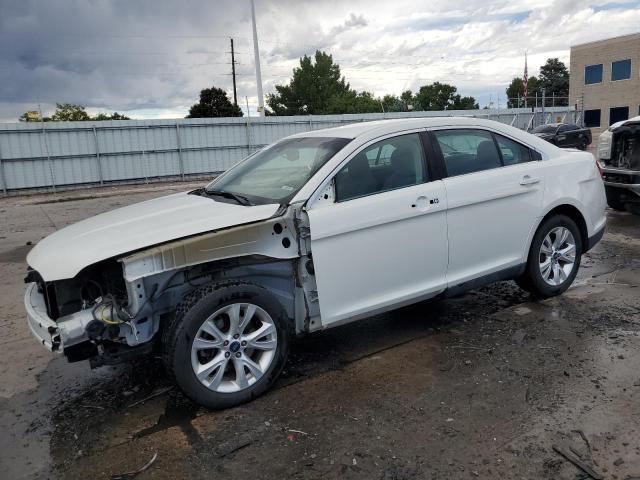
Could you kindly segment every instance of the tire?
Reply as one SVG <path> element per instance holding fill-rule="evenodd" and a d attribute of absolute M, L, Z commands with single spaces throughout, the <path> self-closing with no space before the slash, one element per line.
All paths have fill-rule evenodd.
<path fill-rule="evenodd" d="M 586 150 L 589 144 L 588 139 L 584 137 L 581 137 L 579 140 L 578 146 L 577 148 L 584 151 L 585 150 Z"/>
<path fill-rule="evenodd" d="M 625 211 L 626 207 L 623 195 L 624 194 L 623 190 L 618 188 L 614 187 L 605 186 L 605 190 L 607 203 L 611 209 L 618 211 Z"/>
<path fill-rule="evenodd" d="M 582 238 L 576 223 L 570 218 L 564 215 L 555 215 L 542 222 L 534 236 L 529 253 L 525 273 L 516 280 L 517 284 L 525 290 L 541 298 L 547 298 L 561 294 L 568 289 L 577 274 L 580 264 L 582 249 Z M 563 241 L 564 232 L 569 232 Z M 573 249 L 569 248 L 573 244 Z M 572 262 L 568 261 L 572 258 Z"/>
<path fill-rule="evenodd" d="M 189 398 L 206 408 L 215 409 L 227 408 L 250 401 L 265 392 L 273 383 L 282 371 L 287 357 L 291 335 L 290 323 L 280 303 L 264 288 L 251 283 L 234 281 L 208 284 L 188 294 L 178 306 L 173 320 L 163 332 L 163 360 L 168 374 Z"/>

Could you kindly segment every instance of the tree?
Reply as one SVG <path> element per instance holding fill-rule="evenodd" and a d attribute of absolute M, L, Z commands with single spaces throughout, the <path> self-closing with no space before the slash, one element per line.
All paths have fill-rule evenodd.
<path fill-rule="evenodd" d="M 403 104 L 404 104 L 405 110 L 410 110 L 415 109 L 415 98 L 411 90 L 406 90 L 401 94 L 400 99 Z"/>
<path fill-rule="evenodd" d="M 564 106 L 568 105 L 569 87 L 569 72 L 565 64 L 557 58 L 549 58 L 544 65 L 540 68 L 539 83 L 541 89 L 544 88 L 546 97 L 549 99 L 547 102 L 549 106 L 553 100 L 552 97 L 561 97 L 557 100 L 555 100 L 555 104 Z"/>
<path fill-rule="evenodd" d="M 341 74 L 339 65 L 335 64 L 331 55 L 318 50 L 315 54 L 314 59 L 306 55 L 300 59 L 300 66 L 293 69 L 293 76 L 288 85 L 277 85 L 275 93 L 267 95 L 267 104 L 276 115 L 301 115 L 312 114 L 345 113 L 344 109 L 352 110 L 356 107 L 349 103 L 357 98 L 356 92 L 352 90 Z M 361 103 L 366 103 L 367 99 L 362 99 Z"/>
<path fill-rule="evenodd" d="M 400 112 L 408 110 L 404 101 L 400 98 L 393 95 L 385 95 L 382 99 L 381 103 L 382 103 L 385 112 Z"/>
<path fill-rule="evenodd" d="M 536 94 L 538 98 L 537 105 L 542 105 L 542 88 L 545 88 L 546 106 L 551 106 L 554 104 L 560 106 L 564 106 L 568 105 L 569 86 L 569 73 L 565 64 L 557 58 L 549 58 L 541 68 L 539 77 L 531 76 L 528 82 L 528 98 L 525 106 L 536 106 Z M 517 102 L 518 95 L 521 98 L 519 107 L 524 107 L 525 103 L 523 99 L 524 93 L 524 84 L 522 78 L 516 77 L 512 81 L 506 91 L 508 99 L 508 107 L 512 108 L 518 107 Z"/>
<path fill-rule="evenodd" d="M 115 120 L 129 120 L 129 117 L 120 114 L 116 112 L 112 114 L 99 113 L 98 115 L 91 117 L 86 111 L 84 106 L 67 103 L 56 104 L 56 109 L 53 115 L 49 117 L 40 118 L 40 114 L 34 111 L 26 112 L 19 117 L 19 121 L 33 122 L 81 121 L 92 121 Z"/>
<path fill-rule="evenodd" d="M 414 98 L 414 110 L 436 111 L 443 110 L 468 109 L 478 109 L 478 105 L 473 97 L 462 97 L 457 93 L 457 87 L 447 84 L 436 82 L 432 84 L 422 86 Z"/>
<path fill-rule="evenodd" d="M 86 111 L 84 106 L 76 105 L 68 103 L 62 104 L 56 104 L 56 109 L 55 113 L 51 116 L 50 121 L 87 121 L 92 119 Z"/>
<path fill-rule="evenodd" d="M 461 97 L 458 93 L 453 98 L 452 110 L 468 110 L 479 109 L 479 105 L 476 101 L 474 97 L 470 96 Z"/>
<path fill-rule="evenodd" d="M 383 111 L 383 106 L 380 99 L 377 98 L 370 92 L 365 91 L 358 93 L 353 90 L 350 90 L 341 94 L 333 95 L 328 101 L 325 113 L 330 114 L 342 114 L 365 113 L 375 113 Z"/>
<path fill-rule="evenodd" d="M 117 112 L 112 113 L 114 114 L 110 114 L 100 113 L 92 117 L 91 116 L 91 120 L 97 121 L 110 120 L 130 120 L 130 118 Z"/>
<path fill-rule="evenodd" d="M 506 90 L 507 99 L 507 104 L 509 108 L 523 108 L 527 106 L 535 106 L 535 99 L 536 95 L 540 96 L 539 87 L 539 81 L 534 75 L 528 78 L 528 96 L 527 101 L 525 104 L 524 95 L 524 82 L 522 78 L 518 77 L 514 78 L 509 86 Z M 520 105 L 518 105 L 518 97 L 520 100 Z"/>
<path fill-rule="evenodd" d="M 243 114 L 240 108 L 232 103 L 223 89 L 214 87 L 201 90 L 200 95 L 200 101 L 192 106 L 186 118 L 202 118 L 225 117 L 241 117 Z"/>

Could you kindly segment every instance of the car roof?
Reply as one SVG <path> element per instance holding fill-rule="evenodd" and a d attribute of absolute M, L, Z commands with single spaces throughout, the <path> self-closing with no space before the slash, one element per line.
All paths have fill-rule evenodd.
<path fill-rule="evenodd" d="M 472 117 L 450 116 L 442 116 L 438 117 L 407 118 L 399 119 L 392 119 L 360 122 L 342 126 L 299 133 L 287 138 L 314 137 L 336 137 L 353 139 L 366 134 L 370 134 L 385 135 L 412 129 L 448 126 L 469 127 L 490 127 L 495 128 L 497 124 L 503 127 L 506 125 L 495 121 Z"/>

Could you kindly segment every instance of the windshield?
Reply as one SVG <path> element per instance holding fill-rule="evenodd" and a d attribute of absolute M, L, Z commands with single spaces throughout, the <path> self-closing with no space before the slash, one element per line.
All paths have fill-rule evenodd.
<path fill-rule="evenodd" d="M 533 129 L 532 133 L 550 133 L 552 134 L 556 132 L 557 126 L 553 125 L 542 125 Z"/>
<path fill-rule="evenodd" d="M 341 138 L 311 137 L 303 137 L 281 141 L 249 157 L 210 183 L 206 188 L 207 193 L 220 192 L 246 198 L 251 204 L 284 203 L 288 202 L 307 181 L 332 157 L 348 143 L 351 139 Z"/>

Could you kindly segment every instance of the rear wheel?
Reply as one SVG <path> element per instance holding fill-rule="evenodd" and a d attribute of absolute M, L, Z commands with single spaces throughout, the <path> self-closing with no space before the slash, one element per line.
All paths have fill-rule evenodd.
<path fill-rule="evenodd" d="M 530 292 L 544 298 L 561 294 L 568 289 L 577 274 L 580 262 L 582 249 L 582 241 L 578 227 L 572 219 L 564 215 L 556 215 L 544 221 L 534 236 L 529 254 L 525 272 L 517 281 L 518 285 Z"/>
<path fill-rule="evenodd" d="M 289 322 L 279 302 L 265 289 L 257 285 L 241 282 L 229 282 L 218 284 L 210 284 L 188 295 L 178 307 L 175 318 L 163 337 L 165 366 L 180 388 L 195 402 L 212 409 L 227 408 L 253 399 L 270 387 L 280 373 L 285 363 L 290 339 Z"/>
<path fill-rule="evenodd" d="M 607 203 L 612 209 L 619 211 L 625 211 L 626 207 L 624 199 L 624 191 L 620 188 L 605 186 L 605 191 L 606 195 Z"/>

